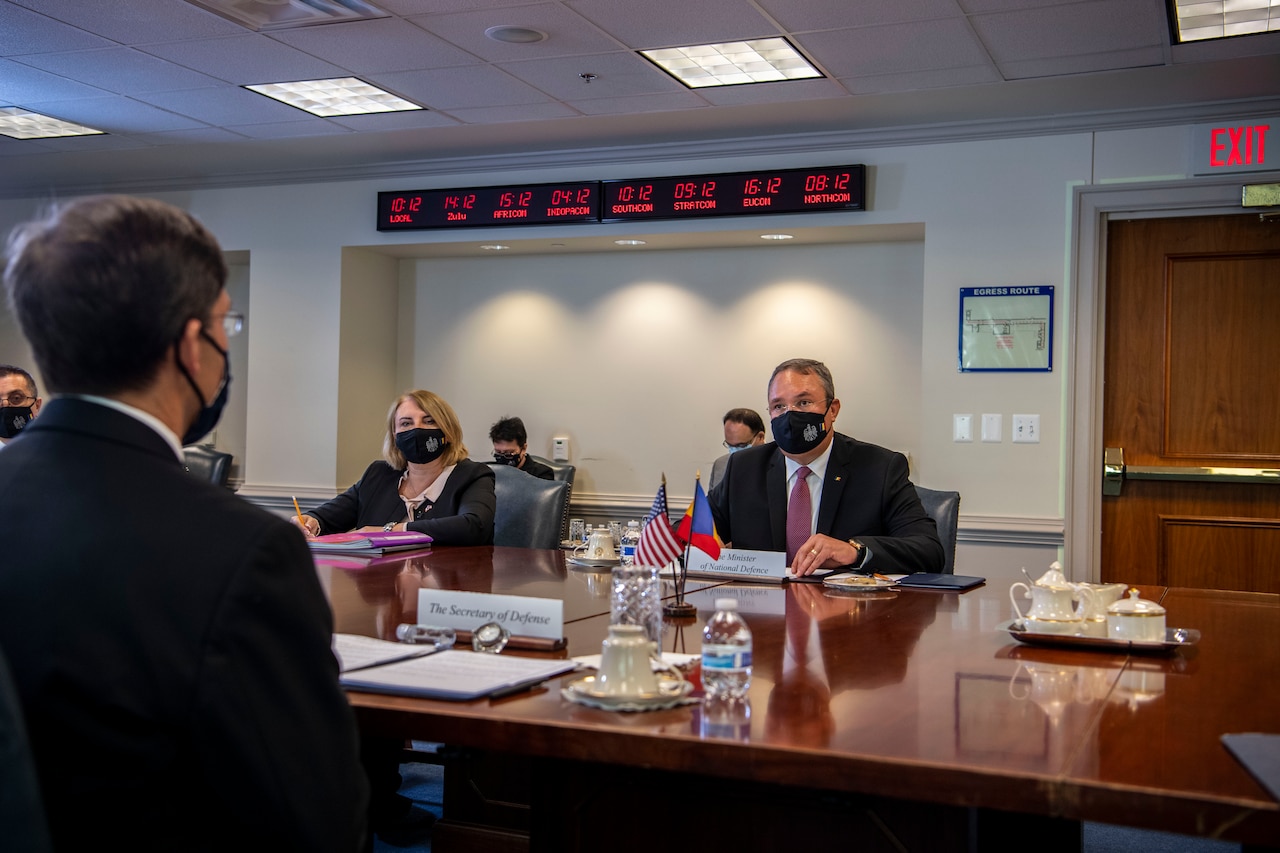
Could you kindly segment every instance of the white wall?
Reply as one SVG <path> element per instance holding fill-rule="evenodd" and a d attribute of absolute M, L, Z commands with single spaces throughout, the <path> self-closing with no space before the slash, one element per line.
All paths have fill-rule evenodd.
<path fill-rule="evenodd" d="M 1063 425 L 1068 376 L 1072 187 L 1092 182 L 1178 178 L 1186 172 L 1189 127 L 844 151 L 768 158 L 745 157 L 488 174 L 413 175 L 383 180 L 159 194 L 194 211 L 230 250 L 248 252 L 250 325 L 247 356 L 244 475 L 246 495 L 323 497 L 348 484 L 351 472 L 338 459 L 373 459 L 379 447 L 359 433 L 379 434 L 386 407 L 356 394 L 359 358 L 352 334 L 387 336 L 372 373 L 395 372 L 386 397 L 410 383 L 437 389 L 458 408 L 474 458 L 488 455 L 487 426 L 500 414 L 519 413 L 530 427 L 535 451 L 547 452 L 551 434 L 568 434 L 580 473 L 578 497 L 630 497 L 646 506 L 664 470 L 676 495 L 690 493 L 692 472 L 718 455 L 718 418 L 732 405 L 762 406 L 767 371 L 782 357 L 811 354 L 832 364 L 842 402 L 841 430 L 909 452 L 919 482 L 962 491 L 962 528 L 1030 529 L 1042 544 L 1060 541 L 1064 490 Z M 868 212 L 672 224 L 671 229 L 923 223 L 924 243 L 873 243 L 814 249 L 651 253 L 397 262 L 394 275 L 367 256 L 360 262 L 383 282 L 399 279 L 393 312 L 383 283 L 376 307 L 349 321 L 355 289 L 343 250 L 370 252 L 417 243 L 482 243 L 511 229 L 377 234 L 373 202 L 379 190 L 707 172 L 866 162 L 871 180 Z M 957 374 L 958 288 L 1003 284 L 1050 284 L 1058 288 L 1052 374 Z M 1038 445 L 951 443 L 951 417 L 954 412 L 1002 413 L 1040 413 L 1044 440 Z M 2 228 L 31 215 L 37 202 L 0 202 Z M 617 232 L 617 226 L 553 226 L 520 233 L 580 235 L 583 227 Z M 5 335 L 0 354 L 25 352 Z"/>

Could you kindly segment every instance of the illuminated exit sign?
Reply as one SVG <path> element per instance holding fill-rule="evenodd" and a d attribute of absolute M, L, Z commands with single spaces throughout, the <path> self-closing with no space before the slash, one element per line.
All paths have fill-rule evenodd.
<path fill-rule="evenodd" d="M 1273 118 L 1199 125 L 1194 128 L 1193 173 L 1197 175 L 1224 173 L 1269 171 L 1280 170 L 1280 118 Z"/>

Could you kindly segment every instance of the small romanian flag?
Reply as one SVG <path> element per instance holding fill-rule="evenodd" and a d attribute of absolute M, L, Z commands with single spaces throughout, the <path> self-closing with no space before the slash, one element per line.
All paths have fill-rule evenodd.
<path fill-rule="evenodd" d="M 715 528 L 713 515 L 705 493 L 700 485 L 700 478 L 695 481 L 695 495 L 677 528 L 676 535 L 681 541 L 685 542 L 709 555 L 713 560 L 718 559 L 723 545 Z"/>

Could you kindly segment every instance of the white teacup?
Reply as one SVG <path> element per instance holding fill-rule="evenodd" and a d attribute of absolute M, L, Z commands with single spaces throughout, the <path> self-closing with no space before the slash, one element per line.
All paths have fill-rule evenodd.
<path fill-rule="evenodd" d="M 609 560 L 618 559 L 612 532 L 607 528 L 597 528 L 592 531 L 586 544 L 575 549 L 574 555 L 590 559 Z"/>
<path fill-rule="evenodd" d="M 647 638 L 644 626 L 615 624 L 609 626 L 609 635 L 602 645 L 601 661 L 595 680 L 595 690 L 602 694 L 613 696 L 630 696 L 655 695 L 659 689 L 654 666 L 678 673 L 673 666 L 664 662 L 655 664 L 653 656 L 657 646 Z"/>

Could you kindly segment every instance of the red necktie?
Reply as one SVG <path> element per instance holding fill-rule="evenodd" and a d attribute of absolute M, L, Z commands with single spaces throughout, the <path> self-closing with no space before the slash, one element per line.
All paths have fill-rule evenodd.
<path fill-rule="evenodd" d="M 787 565 L 793 564 L 796 553 L 811 536 L 812 509 L 810 491 L 806 479 L 811 470 L 806 466 L 800 466 L 796 473 L 796 481 L 790 496 L 787 512 L 786 532 L 787 546 Z"/>

